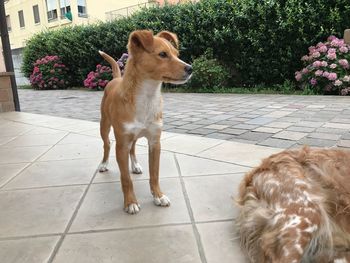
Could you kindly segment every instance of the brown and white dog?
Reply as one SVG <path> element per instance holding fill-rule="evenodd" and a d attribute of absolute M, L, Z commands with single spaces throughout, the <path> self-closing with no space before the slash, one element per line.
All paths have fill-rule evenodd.
<path fill-rule="evenodd" d="M 120 171 L 122 188 L 124 196 L 124 210 L 132 215 L 139 212 L 140 207 L 137 201 L 129 171 L 129 157 L 130 155 L 132 173 L 142 173 L 142 169 L 135 156 L 135 145 L 138 138 L 143 137 L 148 138 L 149 152 L 149 164 L 150 186 L 154 199 L 154 203 L 158 206 L 170 206 L 170 199 L 160 190 L 159 181 L 160 141 L 162 126 L 162 103 L 161 88 L 162 82 L 177 84 L 183 84 L 191 77 L 192 67 L 178 58 L 178 38 L 174 33 L 163 31 L 154 36 L 150 30 L 140 30 L 130 33 L 128 47 L 129 58 L 122 79 L 119 68 L 115 60 L 105 53 L 100 51 L 101 55 L 111 64 L 114 78 L 106 86 L 101 105 L 101 114 L 100 131 L 104 144 L 104 153 L 102 162 L 99 168 L 100 172 L 106 171 L 110 149 L 109 131 L 112 125 L 116 141 L 116 156 Z"/>
<path fill-rule="evenodd" d="M 350 262 L 350 151 L 335 149 L 311 149 L 306 147 L 298 150 L 287 150 L 271 156 L 263 161 L 261 165 L 246 175 L 240 186 L 238 202 L 240 206 L 240 214 L 236 222 L 238 226 L 242 246 L 247 253 L 251 262 L 295 263 L 300 262 L 311 262 L 318 263 L 327 262 L 343 263 Z"/>

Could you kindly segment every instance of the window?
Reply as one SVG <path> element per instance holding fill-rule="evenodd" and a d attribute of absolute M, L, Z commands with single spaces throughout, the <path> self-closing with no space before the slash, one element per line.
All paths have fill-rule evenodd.
<path fill-rule="evenodd" d="M 34 5 L 33 8 L 34 21 L 35 23 L 36 24 L 40 23 L 40 18 L 38 5 Z"/>
<path fill-rule="evenodd" d="M 67 14 L 71 13 L 71 11 L 70 0 L 60 0 L 60 8 L 61 18 L 65 18 L 66 17 L 67 19 Z"/>
<path fill-rule="evenodd" d="M 8 31 L 11 31 L 12 27 L 11 29 L 11 24 L 10 17 L 8 14 L 6 17 L 6 22 Z"/>
<path fill-rule="evenodd" d="M 19 21 L 21 29 L 22 28 L 26 27 L 25 26 L 25 24 L 23 10 L 19 11 L 18 10 Z"/>
<path fill-rule="evenodd" d="M 53 20 L 57 19 L 58 15 L 57 13 L 57 9 L 56 0 L 46 0 L 47 8 L 47 12 L 48 20 L 49 22 Z"/>
<path fill-rule="evenodd" d="M 87 17 L 86 6 L 86 1 L 84 0 L 80 0 L 76 1 L 78 2 L 78 15 L 81 17 Z"/>

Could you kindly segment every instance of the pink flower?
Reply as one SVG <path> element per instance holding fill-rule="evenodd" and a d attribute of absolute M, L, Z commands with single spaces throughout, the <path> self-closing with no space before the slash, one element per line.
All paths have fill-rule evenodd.
<path fill-rule="evenodd" d="M 295 71 L 295 78 L 298 82 L 299 81 L 302 79 L 302 75 L 301 72 L 297 71 L 296 73 Z"/>
<path fill-rule="evenodd" d="M 323 46 L 319 47 L 319 52 L 324 53 L 328 52 L 327 51 L 327 48 L 324 44 Z"/>
<path fill-rule="evenodd" d="M 333 63 L 333 65 L 332 63 L 329 67 L 332 69 L 334 69 L 338 66 L 337 65 Z"/>
<path fill-rule="evenodd" d="M 320 57 L 320 52 L 317 51 L 313 53 L 312 56 L 313 58 L 317 58 Z"/>
<path fill-rule="evenodd" d="M 336 57 L 336 53 L 328 53 L 327 56 L 327 58 L 331 60 L 335 60 L 337 56 Z"/>
<path fill-rule="evenodd" d="M 328 37 L 327 40 L 329 42 L 333 41 L 334 39 L 338 39 L 333 35 L 332 35 Z"/>
<path fill-rule="evenodd" d="M 318 61 L 313 62 L 313 66 L 317 68 L 321 66 L 322 64 L 322 62 L 317 60 Z"/>
<path fill-rule="evenodd" d="M 345 82 L 349 82 L 350 80 L 350 76 L 348 75 L 347 75 L 343 77 L 343 81 Z"/>
<path fill-rule="evenodd" d="M 309 59 L 310 58 L 306 55 L 305 55 L 300 59 L 303 61 L 308 61 Z"/>
<path fill-rule="evenodd" d="M 317 84 L 317 80 L 314 78 L 313 77 L 310 81 L 310 83 L 313 87 L 314 86 Z"/>
<path fill-rule="evenodd" d="M 307 68 L 303 68 L 302 71 L 303 74 L 305 74 L 309 73 L 309 70 Z"/>
<path fill-rule="evenodd" d="M 55 73 L 55 70 L 53 69 L 51 70 L 50 71 L 51 74 Z"/>
<path fill-rule="evenodd" d="M 339 51 L 342 53 L 348 53 L 348 48 L 345 46 L 343 46 L 339 48 Z"/>
<path fill-rule="evenodd" d="M 349 93 L 350 89 L 349 87 L 341 90 L 341 95 L 345 96 L 346 95 Z"/>
<path fill-rule="evenodd" d="M 343 45 L 343 41 L 338 39 L 333 39 L 335 40 L 332 40 L 330 44 L 331 44 L 331 46 L 335 47 L 339 47 Z"/>
<path fill-rule="evenodd" d="M 335 48 L 331 48 L 328 50 L 328 54 L 336 53 L 336 49 Z"/>
<path fill-rule="evenodd" d="M 335 73 L 329 73 L 328 77 L 327 78 L 332 81 L 336 80 L 337 78 L 337 74 Z"/>
<path fill-rule="evenodd" d="M 328 63 L 326 61 L 322 61 L 321 64 L 322 67 L 324 67 L 328 66 Z"/>
<path fill-rule="evenodd" d="M 314 53 L 316 49 L 316 47 L 315 46 L 311 46 L 307 49 L 309 49 L 310 54 Z"/>
<path fill-rule="evenodd" d="M 334 83 L 335 86 L 340 86 L 344 83 L 342 81 L 338 80 L 337 79 Z"/>
<path fill-rule="evenodd" d="M 323 72 L 322 70 L 317 70 L 316 72 L 315 70 L 315 75 L 318 76 L 322 76 Z"/>
<path fill-rule="evenodd" d="M 340 58 L 339 63 L 343 68 L 348 69 L 349 67 L 349 61 L 348 63 L 347 59 L 341 59 Z"/>

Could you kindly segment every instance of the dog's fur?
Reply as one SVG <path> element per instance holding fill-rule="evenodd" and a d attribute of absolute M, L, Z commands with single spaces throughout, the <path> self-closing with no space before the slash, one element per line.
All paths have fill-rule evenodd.
<path fill-rule="evenodd" d="M 104 144 L 104 155 L 99 170 L 102 172 L 107 170 L 107 166 L 110 148 L 109 132 L 112 125 L 116 141 L 116 156 L 121 175 L 121 181 L 124 198 L 124 205 L 125 211 L 131 214 L 137 213 L 140 208 L 133 189 L 133 184 L 129 172 L 129 156 L 130 154 L 132 173 L 142 173 L 142 169 L 135 156 L 135 146 L 137 138 L 144 137 L 148 138 L 149 150 L 150 187 L 154 198 L 154 203 L 159 206 L 170 206 L 170 199 L 162 193 L 159 184 L 160 139 L 162 126 L 162 107 L 161 86 L 162 82 L 177 84 L 184 83 L 191 77 L 192 67 L 178 58 L 178 38 L 174 33 L 163 31 L 154 36 L 152 32 L 147 30 L 139 30 L 131 33 L 129 37 L 128 48 L 129 57 L 126 66 L 123 78 L 121 76 L 119 68 L 115 60 L 104 52 L 99 53 L 111 64 L 114 78 L 106 86 L 101 105 L 101 114 L 100 131 Z"/>
<path fill-rule="evenodd" d="M 295 263 L 300 262 L 312 262 L 316 263 L 329 262 L 345 263 L 350 261 L 350 151 L 335 149 L 312 149 L 305 147 L 303 149 L 293 150 L 287 150 L 271 156 L 263 161 L 261 165 L 246 175 L 240 186 L 238 202 L 240 209 L 240 214 L 236 221 L 242 246 L 245 250 L 251 262 Z"/>

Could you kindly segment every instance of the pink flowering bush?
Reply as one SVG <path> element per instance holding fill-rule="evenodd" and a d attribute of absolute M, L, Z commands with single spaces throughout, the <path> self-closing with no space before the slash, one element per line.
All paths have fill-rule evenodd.
<path fill-rule="evenodd" d="M 69 84 L 68 75 L 68 68 L 63 64 L 58 56 L 46 56 L 37 60 L 34 64 L 33 72 L 30 76 L 30 82 L 33 88 L 38 89 L 62 89 L 67 88 Z"/>
<path fill-rule="evenodd" d="M 319 43 L 315 46 L 309 47 L 309 54 L 302 57 L 301 59 L 304 63 L 305 67 L 299 71 L 295 72 L 295 78 L 301 85 L 305 89 L 311 89 L 319 93 L 332 94 L 337 94 L 346 95 L 350 94 L 350 67 L 349 63 L 350 59 L 350 45 L 346 44 L 343 39 L 339 39 L 334 36 L 330 36 L 325 43 Z"/>
<path fill-rule="evenodd" d="M 103 66 L 99 64 L 96 67 L 95 71 L 91 71 L 87 76 L 87 77 L 84 81 L 84 85 L 85 87 L 90 89 L 99 90 L 104 89 L 108 82 L 113 78 L 112 75 L 112 69 L 108 66 Z M 128 54 L 124 53 L 120 59 L 117 62 L 118 65 L 122 75 L 124 72 L 125 66 L 128 56 Z"/>

